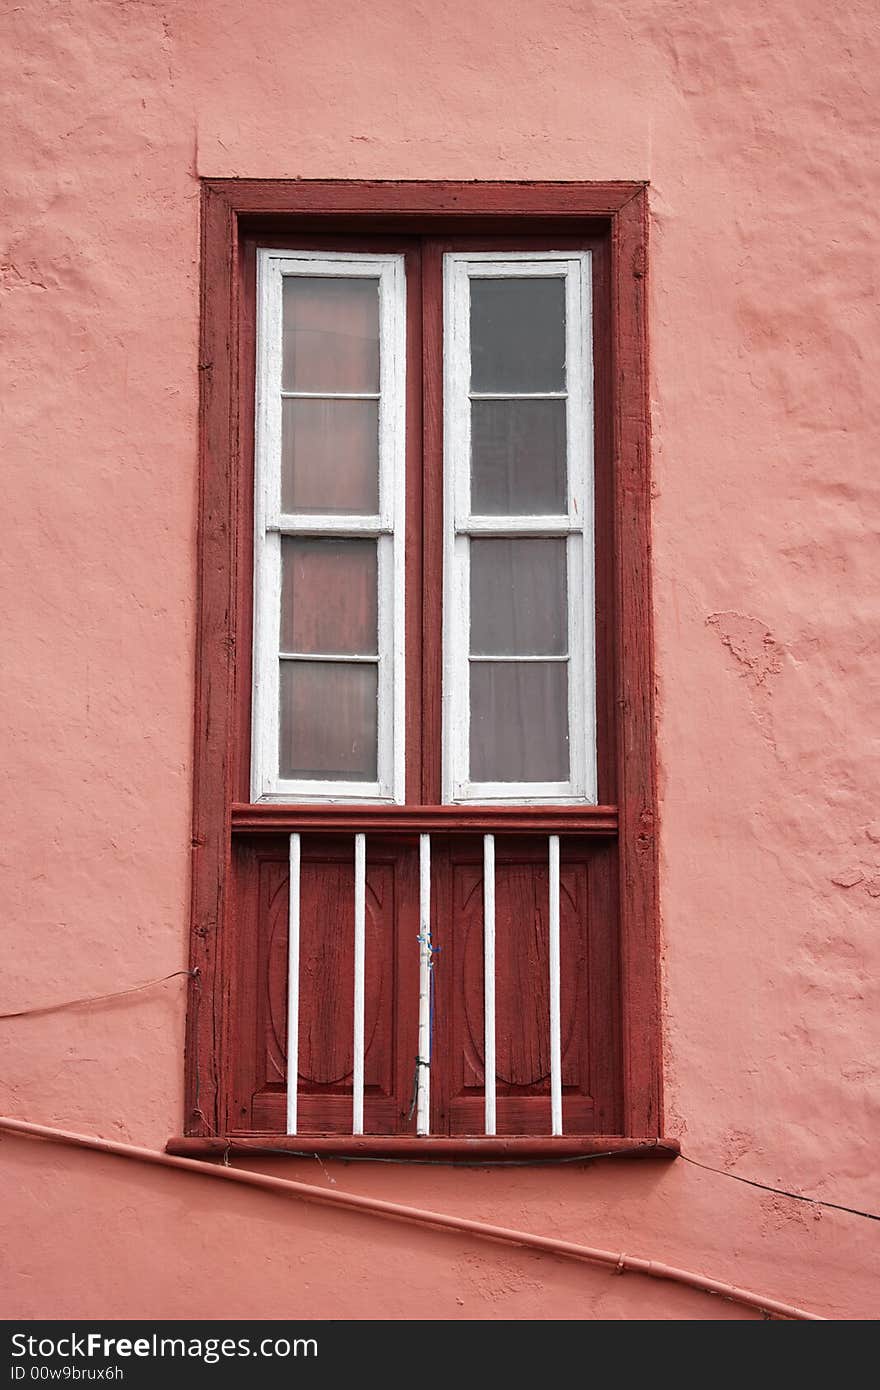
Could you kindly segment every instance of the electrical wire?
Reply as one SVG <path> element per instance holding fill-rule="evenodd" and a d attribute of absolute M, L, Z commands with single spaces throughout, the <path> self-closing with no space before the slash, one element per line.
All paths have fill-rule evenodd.
<path fill-rule="evenodd" d="M 341 1156 L 344 1162 L 366 1162 L 426 1166 L 453 1166 L 465 1168 L 549 1167 L 566 1164 L 586 1163 L 599 1159 L 621 1157 L 620 1151 L 607 1151 L 534 1159 L 499 1159 L 467 1160 L 346 1154 Z M 70 1008 L 121 998 L 147 990 L 174 978 L 185 976 L 198 980 L 200 972 L 197 968 L 183 969 L 122 990 L 64 1001 L 0 1014 L 0 1021 L 47 1014 Z M 752 1187 L 814 1206 L 837 1211 L 880 1222 L 879 1214 L 801 1194 L 760 1182 L 701 1162 L 680 1152 L 679 1160 L 720 1176 L 726 1177 Z M 248 1145 L 247 1152 L 268 1156 L 281 1156 L 313 1159 L 319 1157 L 314 1151 L 265 1146 Z M 196 1112 L 201 1114 L 196 1095 Z M 228 1164 L 228 1150 L 223 1161 Z"/>
<path fill-rule="evenodd" d="M 461 1159 L 453 1157 L 426 1158 L 403 1156 L 360 1154 L 342 1152 L 322 1156 L 345 1163 L 376 1163 L 408 1166 L 435 1166 L 471 1169 L 527 1167 L 531 1168 L 559 1166 L 563 1164 L 586 1163 L 605 1158 L 628 1158 L 632 1155 L 620 1149 L 555 1157 L 522 1159 L 508 1158 Z M 249 1141 L 246 1147 L 239 1148 L 236 1155 L 243 1160 L 252 1155 L 321 1160 L 321 1155 L 313 1150 L 254 1144 Z M 230 1140 L 225 1152 L 219 1155 L 226 1164 L 235 1142 Z"/>
<path fill-rule="evenodd" d="M 0 1021 L 32 1016 L 44 1015 L 66 1009 L 123 997 L 150 989 L 169 980 L 181 976 L 196 977 L 199 970 L 183 969 L 125 989 L 103 994 L 82 997 L 74 999 L 0 1014 Z"/>
<path fill-rule="evenodd" d="M 681 1153 L 677 1157 L 685 1162 L 705 1170 L 737 1181 L 743 1184 L 815 1206 L 836 1210 L 875 1221 L 880 1220 L 880 1215 L 870 1212 L 800 1194 L 753 1180 L 727 1170 L 716 1168 Z"/>
<path fill-rule="evenodd" d="M 341 1152 L 334 1155 L 323 1155 L 345 1163 L 375 1163 L 411 1166 L 436 1166 L 474 1169 L 527 1167 L 532 1168 L 591 1163 L 596 1160 L 610 1158 L 627 1159 L 631 1156 L 621 1149 L 553 1157 L 521 1159 L 508 1158 L 494 1159 L 423 1158 L 419 1157 L 359 1154 Z M 880 1215 L 870 1212 L 796 1193 L 743 1177 L 737 1174 L 702 1163 L 680 1152 L 676 1156 L 676 1161 L 682 1161 L 723 1177 L 728 1177 L 755 1188 L 817 1206 L 839 1211 L 875 1221 L 880 1220 Z M 254 1144 L 249 1142 L 237 1151 L 239 1159 L 254 1155 L 320 1160 L 320 1156 L 313 1150 Z M 223 1163 L 228 1163 L 234 1140 L 222 1156 Z"/>

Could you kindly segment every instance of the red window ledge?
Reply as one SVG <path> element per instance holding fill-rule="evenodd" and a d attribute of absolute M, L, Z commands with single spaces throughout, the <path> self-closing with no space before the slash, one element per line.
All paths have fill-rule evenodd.
<path fill-rule="evenodd" d="M 554 1137 L 520 1136 L 471 1137 L 359 1136 L 239 1136 L 195 1137 L 174 1136 L 166 1143 L 166 1153 L 191 1157 L 212 1157 L 286 1155 L 300 1155 L 342 1158 L 411 1159 L 415 1161 L 472 1162 L 573 1160 L 577 1158 L 618 1157 L 674 1159 L 680 1152 L 679 1141 L 672 1139 L 639 1139 L 616 1136 L 576 1136 Z"/>

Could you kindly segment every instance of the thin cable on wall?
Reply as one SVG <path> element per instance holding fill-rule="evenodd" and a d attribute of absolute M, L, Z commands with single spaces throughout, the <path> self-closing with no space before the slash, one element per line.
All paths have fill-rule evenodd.
<path fill-rule="evenodd" d="M 200 1037 L 199 1020 L 202 998 L 202 982 L 200 968 L 196 967 L 192 972 L 195 987 L 192 996 L 192 1025 L 193 1071 L 195 1086 L 193 1117 L 201 1121 L 206 1131 L 211 1135 L 215 1135 L 216 1131 L 201 1107 L 201 1072 L 199 1042 Z"/>
<path fill-rule="evenodd" d="M 610 1151 L 599 1153 L 587 1153 L 540 1159 L 508 1159 L 458 1160 L 411 1157 L 396 1157 L 345 1154 L 340 1157 L 346 1162 L 366 1162 L 423 1166 L 449 1166 L 477 1168 L 548 1167 L 567 1164 L 592 1162 L 597 1159 L 620 1157 L 619 1152 Z M 199 981 L 201 971 L 197 968 L 182 969 L 126 989 L 49 1004 L 0 1014 L 0 1021 L 47 1014 L 66 1009 L 117 999 L 148 990 L 169 980 L 183 976 Z M 770 1193 L 818 1207 L 837 1211 L 880 1222 L 880 1214 L 801 1194 L 742 1176 L 701 1162 L 680 1152 L 678 1158 L 684 1162 L 712 1173 Z M 306 1148 L 299 1151 L 269 1145 L 248 1145 L 247 1152 L 268 1156 L 281 1156 L 312 1159 L 319 1156 Z M 198 1103 L 198 1089 L 196 1098 L 196 1114 L 211 1128 Z M 228 1164 L 230 1154 L 228 1149 L 222 1160 Z M 439 947 L 431 946 L 432 953 L 439 951 Z M 196 1068 L 196 1084 L 198 1088 L 198 1068 Z"/>
<path fill-rule="evenodd" d="M 0 1013 L 0 1021 L 47 1014 L 75 1007 L 102 1002 L 123 997 L 150 989 L 169 980 L 182 976 L 197 978 L 200 971 L 196 968 L 178 970 L 171 973 L 128 988 L 103 994 L 87 996 L 23 1009 L 10 1012 Z"/>
<path fill-rule="evenodd" d="M 589 1163 L 601 1159 L 626 1157 L 618 1150 L 552 1157 L 523 1159 L 467 1159 L 403 1157 L 341 1153 L 336 1156 L 338 1161 L 346 1163 L 377 1163 L 410 1166 L 436 1166 L 483 1169 L 487 1168 L 546 1167 Z M 727 1177 L 762 1190 L 820 1207 L 824 1207 L 876 1221 L 880 1219 L 878 1214 L 795 1193 L 752 1180 L 722 1169 L 715 1168 L 679 1153 L 675 1161 L 683 1161 L 723 1177 Z M 247 1147 L 237 1152 L 240 1159 L 252 1155 L 321 1160 L 316 1152 L 307 1148 L 297 1149 L 248 1142 Z M 235 1142 L 231 1140 L 221 1159 L 227 1164 Z"/>
<path fill-rule="evenodd" d="M 694 1159 L 680 1152 L 678 1157 L 685 1162 L 709 1172 L 735 1180 L 746 1185 L 812 1205 L 839 1211 L 880 1222 L 880 1215 L 840 1204 L 800 1194 L 756 1181 L 726 1170 L 717 1168 Z"/>

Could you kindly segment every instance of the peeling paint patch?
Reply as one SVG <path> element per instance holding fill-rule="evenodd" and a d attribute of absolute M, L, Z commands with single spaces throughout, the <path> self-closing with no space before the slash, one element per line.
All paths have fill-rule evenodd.
<path fill-rule="evenodd" d="M 811 1223 L 821 1222 L 823 1214 L 821 1206 L 793 1201 L 789 1198 L 777 1195 L 771 1195 L 761 1200 L 762 1216 L 762 1228 L 765 1233 L 778 1233 L 793 1226 L 808 1230 Z"/>
<path fill-rule="evenodd" d="M 755 690 L 768 688 L 769 679 L 779 673 L 782 668 L 784 649 L 761 620 L 734 611 L 710 614 L 706 620 L 707 624 L 716 628 L 723 644 L 730 652 L 742 669 L 741 673 Z"/>
<path fill-rule="evenodd" d="M 756 1140 L 750 1132 L 736 1129 L 729 1129 L 723 1137 L 723 1146 L 722 1150 L 724 1167 L 731 1168 L 748 1153 L 756 1149 Z"/>
<path fill-rule="evenodd" d="M 855 867 L 843 870 L 831 876 L 831 882 L 843 888 L 849 888 L 854 886 L 861 882 L 864 878 L 864 874 L 862 870 Z"/>
<path fill-rule="evenodd" d="M 785 649 L 761 619 L 735 611 L 725 611 L 709 614 L 705 624 L 716 629 L 723 645 L 732 656 L 746 685 L 750 707 L 764 737 L 773 750 L 777 752 L 772 709 L 773 680 L 782 670 Z"/>
<path fill-rule="evenodd" d="M 47 291 L 48 287 L 40 276 L 36 265 L 32 262 L 22 270 L 11 260 L 0 261 L 0 291 L 7 291 L 22 288 L 35 288 Z"/>
<path fill-rule="evenodd" d="M 468 1254 L 459 1263 L 456 1269 L 456 1277 L 471 1295 L 491 1303 L 523 1292 L 540 1293 L 542 1285 L 525 1274 L 514 1262 L 501 1260 L 496 1257 L 491 1259 L 475 1254 Z"/>
<path fill-rule="evenodd" d="M 844 889 L 859 888 L 859 892 L 875 900 L 880 899 L 880 866 L 867 857 L 860 863 L 853 863 L 831 874 L 830 879 L 831 883 Z"/>

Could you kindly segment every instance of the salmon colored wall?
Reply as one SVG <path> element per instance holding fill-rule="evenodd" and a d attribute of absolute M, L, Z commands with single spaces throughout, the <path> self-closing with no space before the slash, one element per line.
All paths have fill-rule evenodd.
<path fill-rule="evenodd" d="M 167 0 L 35 0 L 5 12 L 1 293 L 4 374 L 2 595 L 4 747 L 0 863 L 5 949 L 0 1011 L 126 986 L 182 967 L 186 961 L 195 587 L 199 176 L 650 180 L 655 586 L 660 762 L 667 1129 L 695 1159 L 853 1207 L 880 1210 L 876 1036 L 880 891 L 877 547 L 880 332 L 875 313 L 880 180 L 876 159 L 880 27 L 873 3 L 742 0 L 730 7 L 689 0 L 370 0 Z M 317 1209 L 100 1156 L 2 1139 L 4 1316 L 237 1316 L 711 1318 L 753 1315 L 693 1291 Z M 842 1319 L 874 1314 L 879 1228 L 852 1215 L 812 1209 L 683 1164 L 613 1163 L 577 1170 L 460 1171 L 288 1163 L 272 1170 L 676 1263 Z M 183 980 L 89 1010 L 1 1022 L 0 1112 L 158 1147 L 182 1125 Z"/>

